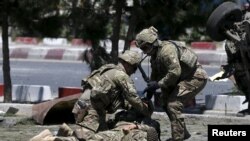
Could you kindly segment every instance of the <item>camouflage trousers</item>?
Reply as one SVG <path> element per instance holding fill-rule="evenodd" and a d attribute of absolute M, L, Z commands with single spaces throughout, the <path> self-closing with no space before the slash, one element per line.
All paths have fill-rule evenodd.
<path fill-rule="evenodd" d="M 163 107 L 163 108 L 166 112 L 170 120 L 171 124 L 172 136 L 172 140 L 177 141 L 181 141 L 190 136 L 190 135 L 187 130 L 186 127 L 182 114 L 184 106 L 187 102 L 193 99 L 205 86 L 207 82 L 207 76 L 205 71 L 201 68 L 197 68 L 197 70 L 193 76 L 184 80 L 179 82 L 177 86 L 170 92 L 166 90 L 162 90 L 162 94 L 161 96 Z"/>
<path fill-rule="evenodd" d="M 85 89 L 85 90 L 78 100 L 75 104 L 73 108 L 72 112 L 74 115 L 76 123 L 77 124 L 81 126 L 85 127 L 94 131 L 95 132 L 99 131 L 97 130 L 102 130 L 106 129 L 105 118 L 105 110 L 102 106 L 101 109 L 102 110 L 97 110 L 92 107 L 98 105 L 99 101 L 98 101 L 95 103 L 91 102 L 91 89 Z M 102 111 L 102 113 L 99 112 Z"/>
<path fill-rule="evenodd" d="M 148 132 L 142 129 L 132 129 L 128 131 L 122 130 L 127 126 L 132 125 L 135 123 L 125 122 L 119 122 L 114 129 L 103 131 L 96 133 L 89 129 L 84 127 L 79 128 L 73 131 L 73 134 L 72 134 L 68 136 L 53 136 L 51 132 L 47 130 L 46 133 L 42 132 L 38 135 L 32 138 L 31 140 L 34 141 L 156 141 L 159 139 L 155 138 L 150 137 L 153 139 L 148 140 Z M 154 137 L 157 137 L 157 135 L 154 135 Z M 146 128 L 151 128 L 149 127 L 148 127 Z"/>
<path fill-rule="evenodd" d="M 140 129 L 132 129 L 126 132 L 122 129 L 126 126 L 128 126 L 133 124 L 135 123 L 125 122 L 121 122 L 117 123 L 115 128 L 110 130 L 99 132 L 91 136 L 88 140 L 91 141 L 102 141 L 106 140 L 115 141 L 147 141 L 147 132 Z"/>
<path fill-rule="evenodd" d="M 82 121 L 86 115 L 87 113 L 87 112 L 91 106 L 90 101 L 90 96 L 91 90 L 89 89 L 85 89 L 81 96 L 80 97 L 75 104 L 73 108 L 72 112 L 74 115 L 76 123 L 78 123 L 82 122 Z"/>

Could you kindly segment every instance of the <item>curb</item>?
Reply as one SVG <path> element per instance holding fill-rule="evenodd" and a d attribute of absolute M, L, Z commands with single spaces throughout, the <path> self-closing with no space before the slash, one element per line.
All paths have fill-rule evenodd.
<path fill-rule="evenodd" d="M 9 48 L 10 50 L 10 58 L 13 59 L 25 59 L 50 60 L 54 60 L 75 61 L 82 61 L 82 55 L 85 50 L 90 48 L 79 47 L 63 46 L 65 47 L 51 46 L 31 45 L 13 45 Z M 227 60 L 227 56 L 224 50 L 218 50 L 198 49 L 193 49 L 197 54 L 198 55 L 198 59 L 201 64 L 208 65 L 219 65 L 226 64 Z M 137 48 L 133 47 L 130 49 L 136 51 L 141 52 L 141 50 Z M 111 48 L 106 48 L 107 52 L 111 52 Z M 2 59 L 2 52 L 0 52 L 0 56 Z M 119 49 L 119 52 L 122 52 L 122 49 Z"/>
<path fill-rule="evenodd" d="M 191 124 L 193 123 L 203 125 L 223 124 L 236 124 L 234 123 L 241 124 L 249 124 L 250 120 L 250 115 L 243 117 L 237 117 L 233 114 L 225 115 L 223 115 L 223 112 L 218 112 L 216 111 L 212 114 L 211 110 L 210 112 L 206 112 L 202 114 L 194 114 L 184 113 L 183 115 L 185 119 L 185 122 Z M 152 116 L 155 119 L 168 119 L 168 116 L 167 116 L 165 112 L 154 112 Z M 166 121 L 170 122 L 168 120 Z"/>
<path fill-rule="evenodd" d="M 191 123 L 195 122 L 202 125 L 207 124 L 214 124 L 216 119 L 221 124 L 235 123 L 244 124 L 242 123 L 249 124 L 250 122 L 250 115 L 243 117 L 235 117 L 236 113 L 227 113 L 225 116 L 225 112 L 221 111 L 210 110 L 206 110 L 202 113 L 198 113 L 200 114 L 189 112 L 191 113 L 187 112 L 182 115 L 185 117 L 185 121 Z M 15 114 L 18 116 L 26 117 L 28 118 L 32 118 L 32 108 L 34 104 L 27 104 L 7 103 L 0 103 L 0 111 L 2 111 L 6 112 L 9 108 L 9 107 L 13 107 L 18 109 L 18 112 Z M 168 118 L 165 112 L 160 111 L 160 112 L 155 111 L 152 116 L 153 118 L 158 119 L 168 119 Z"/>
<path fill-rule="evenodd" d="M 16 115 L 20 116 L 24 116 L 28 118 L 31 118 L 32 116 L 32 110 L 33 104 L 28 104 L 12 103 L 0 103 L 0 111 L 7 112 L 7 110 L 11 107 L 13 107 L 19 110 L 18 111 L 16 114 Z"/>

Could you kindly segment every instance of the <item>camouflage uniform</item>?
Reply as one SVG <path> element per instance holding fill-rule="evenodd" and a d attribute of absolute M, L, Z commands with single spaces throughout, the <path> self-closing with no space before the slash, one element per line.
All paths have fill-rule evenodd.
<path fill-rule="evenodd" d="M 149 40 L 149 42 L 155 50 L 155 53 L 151 55 L 151 65 L 152 71 L 150 80 L 157 81 L 162 92 L 161 99 L 163 104 L 163 108 L 166 112 L 171 122 L 172 136 L 172 140 L 183 140 L 189 136 L 190 136 L 186 128 L 183 116 L 182 117 L 183 105 L 192 99 L 203 89 L 206 84 L 207 80 L 207 75 L 205 71 L 197 61 L 197 57 L 187 48 L 176 42 L 170 41 L 160 41 L 157 37 L 157 29 L 152 30 L 149 28 L 141 31 L 136 37 L 137 46 L 141 48 L 140 44 L 146 43 L 142 42 Z M 150 33 L 153 32 L 153 34 Z"/>
<path fill-rule="evenodd" d="M 110 130 L 103 131 L 96 133 L 92 130 L 88 128 L 82 126 L 81 125 L 79 129 L 73 130 L 68 126 L 65 123 L 60 127 L 56 136 L 53 136 L 51 132 L 47 130 L 45 130 L 38 135 L 32 138 L 31 141 L 42 141 L 40 140 L 47 141 L 77 141 L 81 140 L 92 141 L 101 141 L 105 140 L 120 141 L 131 141 L 135 140 L 150 141 L 155 141 L 159 140 L 160 128 L 159 123 L 156 121 L 146 117 L 146 118 L 141 114 L 132 109 L 128 111 L 124 110 L 119 111 L 113 114 L 108 115 L 108 122 L 107 122 L 110 128 Z M 129 130 L 124 130 L 125 126 L 136 125 L 137 128 L 133 128 Z"/>
<path fill-rule="evenodd" d="M 141 100 L 137 93 L 136 89 L 132 80 L 126 72 L 126 70 L 121 62 L 117 64 L 119 65 L 109 64 L 103 66 L 99 69 L 92 72 L 83 82 L 84 88 L 90 89 L 90 94 L 89 98 L 91 104 L 78 104 L 80 100 L 84 102 L 81 103 L 86 103 L 86 99 L 81 97 L 75 105 L 74 109 L 73 108 L 73 113 L 77 114 L 79 110 L 74 110 L 77 109 L 82 109 L 76 107 L 82 107 L 79 105 L 90 105 L 88 106 L 81 106 L 88 109 L 87 116 L 80 116 L 85 119 L 79 124 L 92 130 L 95 132 L 102 130 L 107 130 L 106 119 L 106 112 L 111 113 L 115 112 L 119 108 L 123 109 L 127 108 L 128 103 L 138 111 L 146 116 L 150 116 L 150 112 L 147 109 L 147 107 Z M 139 62 L 140 62 L 140 58 L 138 54 L 132 51 L 125 51 L 125 53 L 119 56 L 120 59 L 136 67 Z M 83 122 L 87 120 L 89 122 Z"/>
<path fill-rule="evenodd" d="M 146 118 L 142 115 L 137 113 L 133 110 L 125 111 L 127 110 L 123 110 L 112 114 L 108 115 L 109 118 L 107 123 L 110 128 L 110 130 L 102 131 L 95 133 L 93 131 L 83 127 L 74 131 L 73 135 L 78 139 L 80 140 L 97 141 L 105 140 L 122 141 L 129 141 L 137 140 L 148 141 L 157 141 L 160 133 L 160 131 L 157 131 L 159 127 L 158 122 L 150 118 Z M 130 131 L 125 131 L 123 130 L 125 126 L 134 125 L 136 124 L 138 128 L 129 130 Z"/>

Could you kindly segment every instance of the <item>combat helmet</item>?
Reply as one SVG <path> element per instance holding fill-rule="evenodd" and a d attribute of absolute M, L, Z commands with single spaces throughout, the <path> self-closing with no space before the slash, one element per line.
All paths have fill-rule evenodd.
<path fill-rule="evenodd" d="M 136 36 L 135 42 L 136 46 L 140 48 L 144 46 L 147 43 L 152 44 L 156 42 L 158 38 L 158 30 L 152 26 L 151 27 L 144 29 L 139 33 Z"/>
<path fill-rule="evenodd" d="M 124 53 L 119 55 L 119 58 L 123 60 L 131 65 L 136 66 L 140 63 L 141 59 L 141 57 L 139 53 L 135 51 L 128 50 L 127 49 Z"/>

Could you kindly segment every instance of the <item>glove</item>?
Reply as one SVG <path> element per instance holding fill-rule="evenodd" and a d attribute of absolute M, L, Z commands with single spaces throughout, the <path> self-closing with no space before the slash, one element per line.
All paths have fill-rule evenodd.
<path fill-rule="evenodd" d="M 148 86 L 144 89 L 143 94 L 147 92 L 147 94 L 151 94 L 155 93 L 155 91 L 161 87 L 159 86 L 158 82 L 154 81 L 150 81 L 147 85 Z"/>
<path fill-rule="evenodd" d="M 157 81 L 150 81 L 147 85 L 147 90 L 148 92 L 155 91 L 160 88 L 160 87 Z"/>

